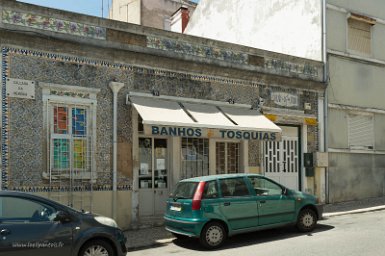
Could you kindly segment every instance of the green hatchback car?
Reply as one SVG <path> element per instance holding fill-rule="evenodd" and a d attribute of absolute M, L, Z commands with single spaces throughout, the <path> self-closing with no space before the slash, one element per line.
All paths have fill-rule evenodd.
<path fill-rule="evenodd" d="M 220 247 L 228 237 L 237 234 L 289 225 L 295 225 L 302 232 L 310 232 L 315 228 L 317 221 L 322 218 L 323 206 L 317 203 L 316 197 L 308 194 L 286 188 L 272 180 L 260 175 L 252 174 L 228 174 L 197 177 L 183 180 L 177 183 L 175 190 L 167 200 L 167 209 L 164 217 L 166 229 L 172 233 L 179 239 L 186 236 L 199 238 L 202 245 L 209 249 Z"/>

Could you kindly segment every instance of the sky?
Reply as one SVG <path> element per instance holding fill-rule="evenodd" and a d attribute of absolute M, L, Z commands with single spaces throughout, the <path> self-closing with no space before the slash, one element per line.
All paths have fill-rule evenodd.
<path fill-rule="evenodd" d="M 111 4 L 112 0 L 17 0 L 20 2 L 30 3 L 33 4 L 48 7 L 69 11 L 79 13 L 95 16 L 107 18 L 108 16 L 108 10 Z M 190 0 L 194 2 L 199 2 L 199 0 Z M 103 8 L 103 17 L 102 14 L 102 6 Z"/>
<path fill-rule="evenodd" d="M 103 8 L 103 17 L 107 18 L 108 14 L 108 9 L 111 4 L 111 0 L 18 0 L 19 2 L 23 2 L 53 8 L 74 12 L 79 13 L 95 16 L 102 17 L 102 6 Z"/>

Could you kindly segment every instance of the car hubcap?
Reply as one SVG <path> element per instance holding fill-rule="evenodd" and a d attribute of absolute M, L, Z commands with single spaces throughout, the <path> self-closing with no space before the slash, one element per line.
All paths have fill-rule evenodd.
<path fill-rule="evenodd" d="M 216 226 L 213 226 L 209 228 L 206 233 L 206 240 L 209 245 L 213 246 L 217 245 L 222 241 L 223 237 L 222 229 L 220 227 Z"/>
<path fill-rule="evenodd" d="M 314 218 L 313 217 L 310 213 L 306 213 L 303 218 L 303 225 L 306 227 L 310 227 L 312 226 L 314 222 Z"/>
<path fill-rule="evenodd" d="M 109 254 L 107 250 L 102 246 L 98 245 L 96 245 L 91 247 L 90 247 L 85 251 L 84 256 L 109 256 Z"/>

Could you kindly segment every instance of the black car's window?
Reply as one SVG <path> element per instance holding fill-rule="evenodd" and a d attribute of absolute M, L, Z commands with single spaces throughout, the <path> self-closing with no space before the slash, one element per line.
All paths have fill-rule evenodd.
<path fill-rule="evenodd" d="M 179 182 L 173 194 L 171 195 L 175 198 L 184 199 L 192 199 L 194 195 L 198 182 Z"/>
<path fill-rule="evenodd" d="M 26 199 L 8 196 L 0 197 L 0 223 L 15 222 L 35 222 L 50 221 L 54 219 L 56 215 L 56 210 L 50 206 L 34 201 Z"/>
<path fill-rule="evenodd" d="M 265 196 L 270 195 L 281 195 L 282 193 L 282 187 L 275 183 L 262 177 L 249 177 L 250 180 L 257 195 L 261 195 Z"/>
<path fill-rule="evenodd" d="M 218 193 L 217 182 L 215 181 L 210 181 L 205 184 L 205 186 L 203 194 L 203 198 L 208 199 L 212 198 L 216 198 L 218 197 Z"/>
<path fill-rule="evenodd" d="M 220 187 L 222 195 L 222 197 L 234 197 L 245 196 L 249 196 L 250 194 L 244 179 L 242 178 L 232 178 L 228 179 L 221 179 L 220 182 Z"/>

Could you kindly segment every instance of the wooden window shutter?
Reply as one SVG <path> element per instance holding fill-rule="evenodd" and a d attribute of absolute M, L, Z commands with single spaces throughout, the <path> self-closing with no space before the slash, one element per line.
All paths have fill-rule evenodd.
<path fill-rule="evenodd" d="M 352 50 L 356 52 L 363 53 L 367 55 L 371 55 L 371 27 L 375 24 L 375 20 L 370 18 L 358 15 L 352 14 L 348 20 L 348 46 L 349 50 Z"/>

